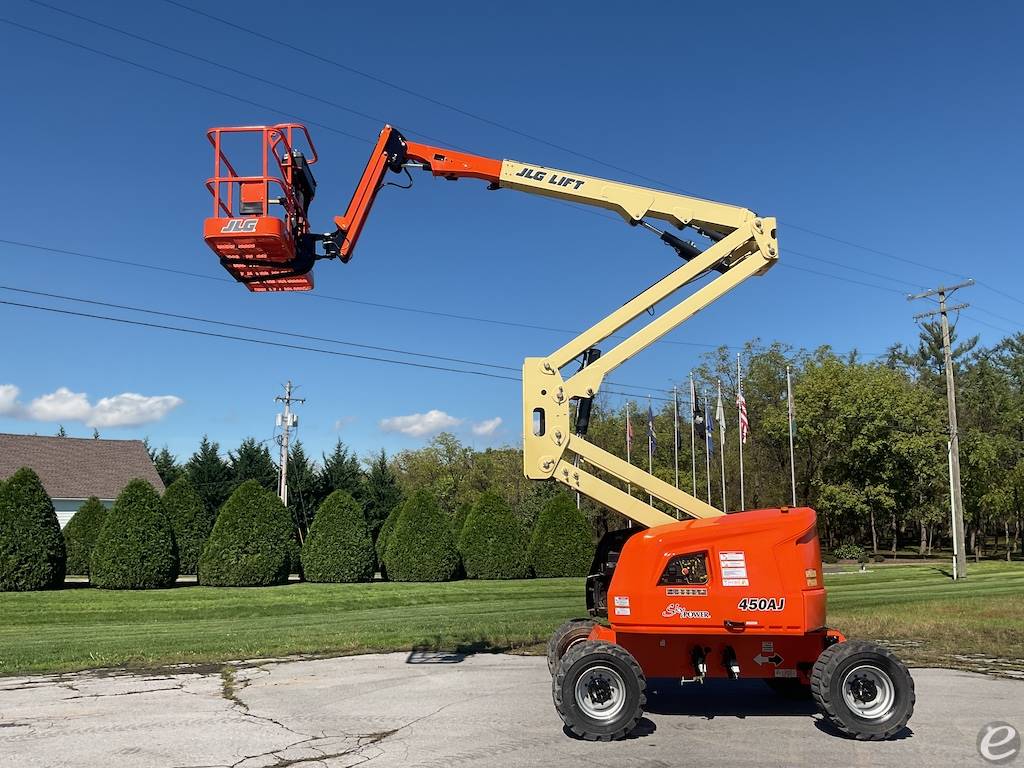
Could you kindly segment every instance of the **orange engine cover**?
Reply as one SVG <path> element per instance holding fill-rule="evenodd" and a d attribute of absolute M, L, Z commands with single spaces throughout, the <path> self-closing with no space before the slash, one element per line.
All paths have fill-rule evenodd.
<path fill-rule="evenodd" d="M 284 275 L 292 271 L 289 265 L 295 258 L 295 244 L 283 220 L 270 216 L 234 218 L 217 217 L 206 219 L 204 225 L 204 239 L 214 252 L 222 259 L 222 263 L 232 276 L 244 282 L 250 290 L 256 292 L 310 290 L 314 287 L 311 273 L 274 278 L 276 274 Z M 245 263 L 252 260 L 282 263 L 280 268 L 265 265 L 255 266 Z M 260 277 L 259 282 L 245 282 L 245 278 Z"/>
<path fill-rule="evenodd" d="M 704 520 L 691 520 L 652 528 L 630 537 L 622 548 L 607 593 L 608 618 L 616 632 L 632 633 L 743 634 L 800 635 L 825 627 L 826 607 L 815 512 L 809 508 L 753 510 Z"/>

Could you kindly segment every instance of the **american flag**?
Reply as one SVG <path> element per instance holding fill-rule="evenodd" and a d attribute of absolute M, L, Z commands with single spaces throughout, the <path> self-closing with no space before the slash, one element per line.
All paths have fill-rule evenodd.
<path fill-rule="evenodd" d="M 750 430 L 746 402 L 741 389 L 738 389 L 737 394 L 736 403 L 738 410 L 739 417 L 740 435 L 741 442 L 745 444 Z"/>

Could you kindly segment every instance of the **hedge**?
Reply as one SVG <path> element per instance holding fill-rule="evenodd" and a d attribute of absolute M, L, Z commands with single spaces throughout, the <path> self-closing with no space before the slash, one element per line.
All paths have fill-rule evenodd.
<path fill-rule="evenodd" d="M 198 562 L 204 546 L 215 524 L 216 515 L 209 510 L 202 496 L 187 477 L 183 475 L 173 482 L 167 489 L 163 497 L 164 508 L 174 531 L 178 549 L 179 573 L 193 574 L 197 572 Z"/>
<path fill-rule="evenodd" d="M 527 577 L 529 569 L 526 555 L 529 543 L 529 538 L 520 521 L 501 497 L 490 491 L 480 496 L 469 512 L 459 540 L 459 549 L 467 577 L 481 579 L 518 579 Z"/>
<path fill-rule="evenodd" d="M 396 524 L 401 511 L 402 505 L 398 505 L 391 510 L 381 528 L 375 543 L 375 550 L 378 561 L 383 567 L 383 562 L 388 542 Z"/>
<path fill-rule="evenodd" d="M 90 559 L 90 583 L 96 587 L 108 589 L 152 589 L 174 586 L 178 573 L 178 554 L 172 526 L 167 518 L 161 498 L 149 483 L 141 479 L 135 479 L 128 483 L 116 499 L 104 522 Z"/>
<path fill-rule="evenodd" d="M 593 535 L 590 524 L 570 496 L 560 493 L 545 504 L 538 517 L 529 546 L 529 564 L 535 576 L 542 577 L 586 576 L 594 555 Z"/>
<path fill-rule="evenodd" d="M 63 535 L 67 554 L 66 569 L 67 574 L 89 575 L 89 560 L 108 513 L 107 507 L 95 497 L 90 497 L 72 517 L 63 530 Z"/>
<path fill-rule="evenodd" d="M 403 504 L 387 542 L 384 559 L 389 580 L 398 581 L 436 582 L 450 580 L 457 574 L 460 561 L 451 528 L 451 521 L 440 508 L 435 498 L 424 489 L 413 493 Z"/>
<path fill-rule="evenodd" d="M 293 538 L 293 525 L 290 513 L 277 496 L 266 490 L 255 480 L 249 480 L 239 486 L 221 508 L 212 532 L 206 543 L 199 561 L 198 580 L 200 584 L 215 586 L 260 586 L 285 583 L 288 579 Z"/>
<path fill-rule="evenodd" d="M 345 490 L 336 490 L 327 497 L 317 510 L 312 526 L 302 548 L 302 565 L 306 580 L 313 582 L 364 582 L 372 580 L 376 569 L 374 548 L 362 506 Z"/>
<path fill-rule="evenodd" d="M 63 583 L 66 565 L 66 553 L 64 541 L 53 505 L 36 473 L 28 468 L 21 468 L 6 481 L 0 484 L 0 591 L 27 591 L 59 587 Z"/>

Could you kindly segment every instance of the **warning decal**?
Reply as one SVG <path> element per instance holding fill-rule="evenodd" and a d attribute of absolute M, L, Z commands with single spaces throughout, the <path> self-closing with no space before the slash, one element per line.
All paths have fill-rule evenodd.
<path fill-rule="evenodd" d="M 718 554 L 722 577 L 723 586 L 749 586 L 748 574 L 745 559 L 745 553 L 741 551 L 723 551 Z"/>

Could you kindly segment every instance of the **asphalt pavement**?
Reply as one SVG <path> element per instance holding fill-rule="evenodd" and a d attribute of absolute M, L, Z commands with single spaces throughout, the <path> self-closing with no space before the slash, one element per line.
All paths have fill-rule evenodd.
<path fill-rule="evenodd" d="M 0 678 L 0 765 L 20 768 L 66 766 L 198 767 L 381 766 L 456 768 L 466 766 L 565 766 L 569 767 L 684 766 L 919 766 L 986 765 L 975 748 L 980 728 L 993 721 L 1004 721 L 1024 730 L 1024 682 L 940 669 L 913 669 L 918 698 L 915 716 L 898 740 L 862 744 L 837 735 L 819 720 L 811 703 L 780 699 L 758 681 L 716 682 L 704 686 L 664 684 L 651 693 L 648 713 L 631 739 L 613 743 L 587 743 L 567 736 L 551 703 L 550 681 L 544 658 L 486 654 L 469 656 L 427 652 L 325 659 L 266 661 L 135 673 L 101 671 L 55 676 Z"/>

